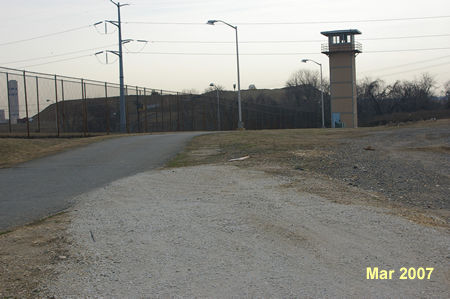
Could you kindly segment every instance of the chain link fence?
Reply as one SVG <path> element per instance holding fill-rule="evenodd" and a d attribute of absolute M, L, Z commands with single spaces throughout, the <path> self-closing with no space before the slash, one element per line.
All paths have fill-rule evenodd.
<path fill-rule="evenodd" d="M 13 136 L 41 137 L 50 136 L 86 136 L 119 132 L 120 128 L 119 96 L 120 88 L 119 84 L 55 75 L 24 71 L 0 67 L 0 136 Z M 235 98 L 235 93 L 229 92 L 218 103 L 215 92 L 198 95 L 127 85 L 125 89 L 126 111 L 126 127 L 128 133 L 188 131 L 232 130 L 237 128 L 238 107 Z M 242 103 L 243 120 L 247 129 L 264 129 L 316 127 L 320 122 L 315 113 L 294 108 L 245 102 L 245 96 Z"/>

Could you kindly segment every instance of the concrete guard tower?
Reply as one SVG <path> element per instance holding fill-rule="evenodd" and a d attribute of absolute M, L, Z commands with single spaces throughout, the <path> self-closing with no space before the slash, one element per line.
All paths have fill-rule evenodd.
<path fill-rule="evenodd" d="M 328 38 L 328 44 L 322 44 L 322 53 L 326 54 L 329 58 L 331 98 L 331 120 L 332 128 L 343 127 L 358 128 L 357 107 L 356 78 L 355 59 L 356 55 L 362 52 L 362 48 L 361 44 L 355 41 L 355 34 L 361 34 L 360 30 L 352 29 L 347 30 L 341 30 L 320 32 Z"/>

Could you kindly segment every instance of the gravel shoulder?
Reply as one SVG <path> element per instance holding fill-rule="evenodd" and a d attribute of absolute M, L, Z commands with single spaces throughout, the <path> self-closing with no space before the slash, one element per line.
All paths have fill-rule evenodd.
<path fill-rule="evenodd" d="M 225 165 L 200 166 L 152 171 L 119 180 L 104 187 L 80 196 L 77 204 L 70 212 L 71 223 L 68 227 L 68 256 L 57 265 L 57 278 L 47 282 L 46 294 L 57 297 L 143 297 L 148 296 L 227 297 L 445 297 L 450 291 L 450 277 L 448 253 L 450 239 L 447 228 L 423 226 L 391 214 L 389 209 L 358 204 L 374 196 L 370 191 L 346 192 L 345 199 L 348 204 L 339 204 L 314 193 L 298 189 L 298 184 L 313 185 L 315 189 L 334 190 L 334 181 L 302 174 L 294 180 L 289 176 L 271 175 L 265 171 L 246 169 Z M 400 267 L 435 267 L 431 280 L 398 280 Z M 366 266 L 396 271 L 392 280 L 366 280 Z"/>
<path fill-rule="evenodd" d="M 449 220 L 450 201 L 448 200 L 450 192 L 450 123 L 438 126 L 418 128 L 404 128 L 371 132 L 357 138 L 343 138 L 335 148 L 331 149 L 321 148 L 327 153 L 321 163 L 315 159 L 310 160 L 311 169 L 341 180 L 351 185 L 383 194 L 389 201 L 403 204 L 410 207 L 422 208 L 441 215 Z"/>

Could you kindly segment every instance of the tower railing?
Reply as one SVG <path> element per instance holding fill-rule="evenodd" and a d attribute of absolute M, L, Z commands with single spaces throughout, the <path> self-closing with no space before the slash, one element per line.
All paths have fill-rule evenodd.
<path fill-rule="evenodd" d="M 358 42 L 353 42 L 355 43 L 341 43 L 333 44 L 325 43 L 321 45 L 321 52 L 327 54 L 325 53 L 336 52 L 345 52 L 352 51 L 357 53 L 361 53 L 362 51 L 362 44 Z"/>

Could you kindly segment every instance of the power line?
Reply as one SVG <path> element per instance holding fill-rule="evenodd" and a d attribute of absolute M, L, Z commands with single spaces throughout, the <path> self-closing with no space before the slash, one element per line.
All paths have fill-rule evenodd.
<path fill-rule="evenodd" d="M 372 72 L 376 72 L 381 71 L 392 69 L 418 64 L 434 61 L 439 60 L 450 57 L 450 55 L 445 55 L 447 56 L 443 56 L 431 59 L 424 60 L 410 63 L 398 65 L 392 66 L 379 69 L 374 69 L 370 70 L 362 71 L 362 73 Z"/>
<path fill-rule="evenodd" d="M 379 53 L 398 52 L 409 52 L 424 51 L 441 50 L 445 50 L 450 49 L 450 47 L 440 47 L 438 48 L 428 48 L 410 49 L 405 49 L 389 50 L 385 50 L 367 51 L 362 52 L 364 53 Z"/>
<path fill-rule="evenodd" d="M 38 66 L 44 65 L 51 64 L 59 62 L 68 61 L 82 58 L 86 57 L 95 56 L 95 54 L 87 54 L 89 55 L 84 55 L 70 58 L 62 59 L 49 62 L 37 64 L 24 66 L 21 68 L 26 68 Z"/>
<path fill-rule="evenodd" d="M 75 54 L 89 51 L 101 49 L 108 47 L 114 46 L 117 44 L 109 44 L 111 45 L 107 45 L 100 47 L 92 48 L 80 50 L 68 52 L 55 55 L 45 56 L 38 57 L 21 60 L 0 63 L 2 65 L 12 64 L 17 63 L 32 61 L 58 57 Z"/>
<path fill-rule="evenodd" d="M 205 41 L 195 40 L 189 41 L 159 40 L 155 40 L 150 43 L 157 43 L 180 44 L 234 44 L 234 41 Z M 402 39 L 426 38 L 439 37 L 443 37 L 450 36 L 450 34 L 435 34 L 433 35 L 427 35 L 405 36 L 384 37 L 368 38 L 359 38 L 358 40 L 362 41 L 379 40 Z M 250 41 L 239 41 L 240 44 L 249 44 L 256 43 L 254 44 L 277 43 L 309 43 L 324 42 L 324 39 L 316 40 L 272 40 Z"/>
<path fill-rule="evenodd" d="M 407 36 L 403 36 L 387 37 L 369 38 L 359 38 L 357 39 L 363 41 L 380 40 L 401 39 L 423 38 L 441 37 L 450 36 L 450 34 L 433 34 L 429 35 L 423 35 Z"/>
<path fill-rule="evenodd" d="M 26 59 L 0 63 L 1 65 L 5 65 L 24 62 L 53 58 L 69 55 L 95 50 L 101 49 L 109 47 L 116 46 L 116 44 L 111 44 L 100 47 L 91 48 L 68 52 L 63 53 L 55 55 L 44 56 Z M 223 44 L 233 44 L 236 42 L 218 41 L 151 41 L 151 43 L 197 43 L 208 44 L 212 43 Z M 323 40 L 292 40 L 290 41 L 240 41 L 240 43 L 296 43 L 319 42 L 323 42 Z M 445 36 L 450 36 L 450 34 L 440 34 L 438 35 L 432 35 L 410 36 L 403 36 L 380 38 L 376 38 L 358 39 L 361 40 L 375 40 L 390 39 L 413 38 L 438 37 Z M 227 55 L 225 54 L 215 54 L 200 53 L 196 54 L 191 55 Z M 318 53 L 290 53 L 289 55 L 303 54 L 304 55 L 309 54 L 309 55 Z M 128 52 L 132 54 L 138 54 L 133 51 Z M 155 54 L 164 54 L 159 52 L 155 52 Z M 278 55 L 275 53 L 271 54 L 266 55 Z M 398 50 L 388 50 L 394 52 Z M 369 52 L 364 53 L 371 53 L 371 51 L 367 51 Z M 188 55 L 186 54 L 179 54 L 182 55 Z M 167 55 L 171 55 L 168 52 Z"/>
<path fill-rule="evenodd" d="M 400 18 L 380 19 L 350 20 L 328 21 L 317 21 L 295 22 L 247 22 L 235 23 L 238 25 L 293 25 L 316 24 L 329 24 L 346 23 L 369 22 L 378 22 L 401 21 L 426 20 L 431 19 L 437 19 L 450 18 L 450 15 L 446 15 L 442 16 L 428 16 L 420 17 Z M 60 31 L 20 40 L 13 41 L 2 43 L 0 43 L 0 46 L 2 46 L 14 44 L 53 36 L 76 31 L 94 26 L 94 24 L 90 25 L 82 26 Z M 161 25 L 203 25 L 206 23 L 188 22 L 157 22 L 137 21 L 132 22 L 121 22 L 124 24 L 138 24 Z"/>
<path fill-rule="evenodd" d="M 330 24 L 347 23 L 380 22 L 403 21 L 425 20 L 450 18 L 450 15 L 444 15 L 442 16 L 429 16 L 419 17 L 397 18 L 373 19 L 352 20 L 324 21 L 315 21 L 293 22 L 236 22 L 233 24 L 240 25 L 297 25 L 320 24 Z M 137 24 L 160 25 L 203 25 L 206 23 L 190 22 L 160 22 L 138 21 L 134 21 L 130 22 L 122 22 L 125 24 Z"/>
<path fill-rule="evenodd" d="M 446 63 L 437 64 L 429 66 L 413 69 L 405 71 L 398 72 L 386 74 L 378 75 L 381 77 L 385 76 L 384 77 L 401 74 L 413 72 L 426 69 L 433 68 L 441 66 L 448 65 L 450 64 L 450 62 L 446 62 Z"/>
<path fill-rule="evenodd" d="M 173 55 L 188 56 L 186 55 L 195 56 L 228 56 L 232 55 L 234 56 L 237 54 L 233 53 L 214 53 L 200 52 L 196 53 L 192 52 L 191 53 L 185 52 L 127 52 L 127 54 L 139 54 L 160 55 Z M 322 53 L 314 52 L 311 52 L 307 53 L 241 53 L 238 55 L 247 56 L 271 56 L 296 55 L 313 55 L 320 54 Z"/>
<path fill-rule="evenodd" d="M 43 38 L 49 37 L 62 34 L 76 31 L 87 28 L 88 28 L 94 25 L 90 25 L 86 26 L 83 26 L 65 30 L 63 31 L 56 32 L 38 36 L 30 38 L 2 43 L 0 45 L 1 46 L 9 45 L 14 44 L 30 41 Z"/>
<path fill-rule="evenodd" d="M 219 53 L 197 52 L 190 52 L 192 53 L 186 52 L 126 52 L 129 54 L 137 54 L 170 55 L 181 55 L 202 56 L 200 55 L 209 56 L 223 56 L 236 55 L 233 53 Z M 240 55 L 247 56 L 282 56 L 303 55 L 316 55 L 322 53 L 316 52 L 293 52 L 291 53 L 240 53 Z M 399 52 L 414 52 L 425 51 L 442 50 L 446 50 L 450 49 L 450 47 L 443 47 L 439 48 L 430 48 L 408 49 L 386 50 L 365 51 L 362 53 L 378 53 Z"/>
<path fill-rule="evenodd" d="M 177 52 L 125 52 L 128 54 L 136 54 L 159 55 L 169 55 L 192 56 L 225 56 L 236 55 L 233 53 L 199 53 Z M 288 56 L 311 55 L 321 55 L 321 53 L 315 52 L 294 52 L 292 53 L 245 53 L 239 54 L 245 56 Z M 375 51 L 367 51 L 363 53 L 384 53 L 388 52 L 423 51 L 439 50 L 446 49 L 450 49 L 450 47 L 445 48 L 437 48 L 415 49 L 387 50 Z M 89 55 L 84 55 L 68 58 L 37 64 L 30 65 L 24 66 L 24 68 L 44 65 L 51 64 L 59 62 L 68 61 L 91 56 L 93 56 L 96 54 L 87 54 Z"/>
<path fill-rule="evenodd" d="M 423 20 L 434 19 L 450 18 L 450 15 L 446 15 L 444 16 L 431 16 L 419 17 L 397 18 L 375 19 L 349 20 L 331 21 L 316 21 L 294 22 L 257 22 L 237 23 L 243 25 L 294 25 L 317 24 L 326 24 L 349 23 L 355 23 L 380 22 L 403 21 Z"/>

